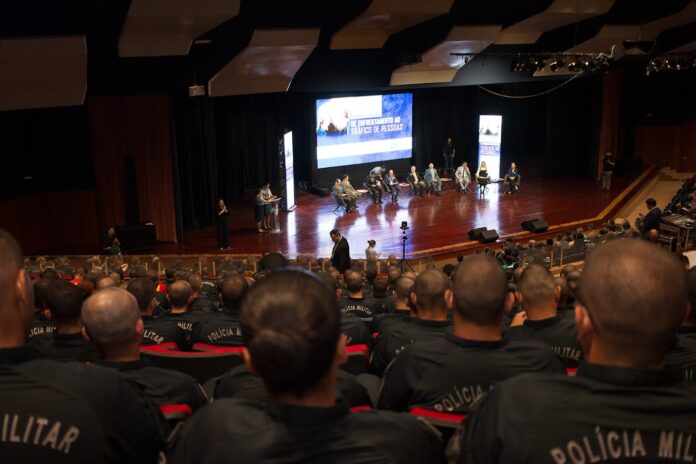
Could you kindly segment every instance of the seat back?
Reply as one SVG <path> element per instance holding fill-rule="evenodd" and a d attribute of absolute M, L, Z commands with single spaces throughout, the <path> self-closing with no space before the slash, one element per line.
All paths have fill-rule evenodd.
<path fill-rule="evenodd" d="M 202 384 L 207 380 L 216 376 L 222 375 L 234 367 L 243 364 L 243 347 L 214 347 L 210 350 L 204 349 L 206 345 L 198 344 L 194 345 L 194 351 L 179 351 L 174 343 L 166 343 L 168 344 L 141 346 L 141 353 L 144 357 L 148 358 L 153 366 L 180 371 L 190 375 Z"/>
<path fill-rule="evenodd" d="M 364 344 L 358 344 L 346 346 L 346 350 L 348 355 L 348 359 L 347 363 L 341 366 L 342 369 L 354 375 L 358 375 L 367 372 L 369 363 L 370 353 L 368 346 Z"/>

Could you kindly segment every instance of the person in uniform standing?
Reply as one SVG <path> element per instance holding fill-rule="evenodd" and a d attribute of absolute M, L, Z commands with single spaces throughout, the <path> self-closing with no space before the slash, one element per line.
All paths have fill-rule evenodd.
<path fill-rule="evenodd" d="M 444 171 L 445 175 L 448 171 L 454 170 L 454 162 L 456 151 L 452 141 L 452 137 L 448 137 L 443 149 L 444 167 Z"/>
<path fill-rule="evenodd" d="M 219 250 L 225 250 L 229 249 L 229 213 L 223 199 L 219 199 L 218 203 L 216 219 L 217 231 L 217 241 Z"/>

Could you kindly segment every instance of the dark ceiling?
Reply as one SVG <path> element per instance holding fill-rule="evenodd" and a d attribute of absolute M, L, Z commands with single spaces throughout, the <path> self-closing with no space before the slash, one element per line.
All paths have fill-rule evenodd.
<path fill-rule="evenodd" d="M 422 53 L 445 38 L 453 25 L 499 25 L 506 27 L 542 11 L 551 4 L 552 0 L 456 0 L 449 14 L 439 16 L 392 35 L 381 50 L 329 50 L 331 35 L 366 10 L 371 0 L 354 0 L 339 2 L 303 0 L 242 0 L 240 14 L 200 37 L 212 41 L 205 45 L 193 45 L 188 56 L 136 58 L 119 58 L 117 51 L 118 40 L 131 0 L 17 0 L 0 2 L 0 37 L 18 37 L 64 35 L 86 35 L 88 51 L 88 93 L 92 95 L 145 93 L 182 93 L 193 83 L 195 71 L 198 83 L 205 82 L 244 48 L 257 28 L 321 28 L 318 46 L 296 75 L 289 91 L 334 92 L 371 90 L 388 88 L 391 72 L 415 54 Z M 536 44 L 524 46 L 490 46 L 486 53 L 508 53 L 565 50 L 594 36 L 604 24 L 640 24 L 679 12 L 690 0 L 617 0 L 607 14 L 582 21 L 544 33 Z M 529 80 L 530 76 L 509 71 L 510 58 L 488 57 L 483 64 L 480 57 L 460 70 L 451 85 L 495 83 Z M 696 40 L 696 22 L 664 31 L 657 39 L 656 54 Z"/>

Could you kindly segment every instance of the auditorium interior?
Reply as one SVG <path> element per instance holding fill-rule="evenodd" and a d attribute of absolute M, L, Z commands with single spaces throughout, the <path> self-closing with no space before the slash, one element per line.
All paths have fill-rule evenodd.
<path fill-rule="evenodd" d="M 11 392 L 0 404 L 0 454 L 18 462 L 74 454 L 72 462 L 90 462 L 99 453 L 121 462 L 154 462 L 153 454 L 177 462 L 220 462 L 223 453 L 248 453 L 249 462 L 273 462 L 273 453 L 294 450 L 285 462 L 597 462 L 634 457 L 688 461 L 696 414 L 696 318 L 685 312 L 673 328 L 634 299 L 642 318 L 658 318 L 653 331 L 620 324 L 596 308 L 630 294 L 696 305 L 696 181 L 696 0 L 358 0 L 346 2 L 299 0 L 26 0 L 0 5 L 0 258 L 0 344 L 0 392 Z M 7 355 L 11 301 L 20 308 L 24 286 L 12 264 L 16 255 L 33 291 L 28 347 L 63 362 L 114 365 L 155 410 L 157 438 L 118 449 L 83 442 L 89 435 L 82 417 L 69 429 L 60 414 L 11 405 L 23 402 L 3 368 L 20 358 Z M 506 428 L 541 420 L 523 406 L 503 419 L 498 430 L 490 412 L 515 398 L 511 389 L 485 391 L 526 368 L 600 384 L 599 341 L 614 329 L 626 349 L 639 335 L 660 347 L 659 330 L 680 332 L 666 357 L 689 386 L 628 395 L 626 420 L 609 405 L 594 427 L 542 439 L 533 428 L 510 438 Z M 303 421 L 280 412 L 248 413 L 249 424 L 232 420 L 219 430 L 218 442 L 203 432 L 241 405 L 214 408 L 217 399 L 232 397 L 267 404 L 311 405 L 304 355 L 320 370 L 319 335 L 287 334 L 291 330 L 320 330 L 329 318 L 300 324 L 319 310 L 320 280 L 333 287 L 345 348 L 337 348 L 338 396 L 355 417 L 366 411 L 378 414 L 365 422 L 367 436 L 391 425 L 380 410 L 400 411 L 430 425 L 433 435 L 421 434 L 414 422 L 403 426 L 404 449 L 361 435 L 342 422 L 306 415 L 314 426 L 327 421 L 324 447 L 311 452 L 296 434 L 283 435 Z M 435 386 L 453 359 L 476 363 L 458 330 L 483 323 L 464 308 L 484 309 L 466 298 L 467 291 L 484 300 L 499 278 L 505 282 L 496 336 L 506 357 L 490 357 L 490 371 L 501 366 L 495 381 L 465 374 L 451 386 Z M 101 328 L 103 307 L 129 306 L 128 294 L 137 298 L 142 361 L 162 370 L 154 373 L 110 360 L 117 344 Z M 283 332 L 262 292 L 291 303 L 293 286 L 305 286 L 307 310 L 287 315 Z M 441 356 L 443 333 L 459 337 L 460 349 L 436 370 L 423 358 Z M 657 425 L 644 428 L 638 400 L 656 404 L 672 393 L 670 414 L 652 405 L 646 409 Z M 545 296 L 555 301 L 553 331 L 534 319 Z M 656 277 L 636 271 L 628 253 L 654 262 Z M 264 439 L 242 445 L 235 440 L 247 426 Z M 45 439 L 33 419 L 43 414 L 55 422 Z M 182 399 L 168 390 L 187 381 L 198 389 Z M 83 295 L 72 319 L 67 315 L 75 287 Z M 47 383 L 69 391 L 83 391 L 58 376 Z M 546 328 L 543 347 L 522 345 Z M 366 444 L 364 461 L 351 449 L 350 440 Z M 691 421 L 674 412 L 680 394 Z M 674 292 L 654 290 L 671 275 Z M 686 278 L 669 274 L 676 263 L 687 269 Z M 634 274 L 633 285 L 624 286 L 617 273 Z M 283 378 L 263 369 L 283 370 L 283 363 L 292 364 Z M 601 392 L 587 400 L 587 411 L 597 406 Z M 517 392 L 535 386 L 520 376 Z M 89 371 L 84 378 L 117 382 Z M 439 302 L 448 308 L 441 321 L 436 314 Z M 622 358 L 622 367 L 644 365 Z M 114 312 L 111 323 L 129 319 Z M 118 417 L 99 419 L 114 426 Z"/>

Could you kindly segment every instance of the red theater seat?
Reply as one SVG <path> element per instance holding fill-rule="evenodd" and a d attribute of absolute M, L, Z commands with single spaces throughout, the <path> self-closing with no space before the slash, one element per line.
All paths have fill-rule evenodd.
<path fill-rule="evenodd" d="M 354 375 L 358 375 L 367 372 L 370 358 L 370 352 L 368 346 L 364 344 L 359 344 L 355 345 L 350 345 L 346 347 L 346 349 L 348 356 L 348 362 L 342 366 L 342 369 Z"/>
<path fill-rule="evenodd" d="M 440 427 L 453 429 L 458 427 L 466 417 L 466 415 L 462 414 L 449 413 L 427 409 L 425 408 L 413 407 L 410 412 L 411 415 L 424 418 L 433 425 L 439 428 Z"/>
<path fill-rule="evenodd" d="M 243 363 L 242 347 L 213 347 L 216 349 L 205 350 L 195 345 L 193 351 L 180 351 L 173 342 L 158 345 L 141 346 L 141 352 L 144 357 L 148 358 L 153 366 L 163 368 L 176 370 L 188 374 L 202 384 L 208 379 L 225 374 L 231 369 Z"/>

